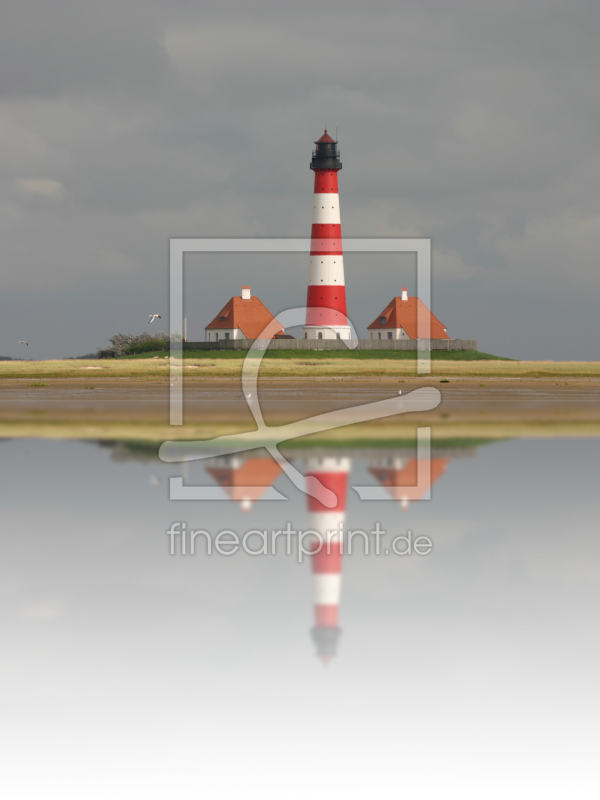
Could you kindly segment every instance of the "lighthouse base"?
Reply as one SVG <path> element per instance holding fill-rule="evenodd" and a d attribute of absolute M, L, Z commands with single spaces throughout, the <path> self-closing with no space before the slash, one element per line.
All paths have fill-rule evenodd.
<path fill-rule="evenodd" d="M 309 325 L 303 327 L 304 335 L 304 339 L 316 339 L 331 340 L 340 339 L 347 340 L 351 339 L 351 330 L 350 326 L 307 326 Z"/>

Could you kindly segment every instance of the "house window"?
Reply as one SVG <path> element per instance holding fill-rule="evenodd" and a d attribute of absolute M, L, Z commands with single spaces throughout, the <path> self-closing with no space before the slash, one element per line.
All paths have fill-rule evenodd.
<path fill-rule="evenodd" d="M 380 324 L 383 325 L 386 323 L 386 318 L 387 317 L 383 316 L 381 317 L 380 318 Z"/>
<path fill-rule="evenodd" d="M 381 333 L 382 332 L 379 332 L 378 337 L 380 339 L 382 338 Z"/>
<path fill-rule="evenodd" d="M 227 332 L 225 334 L 225 339 L 228 340 L 229 340 L 230 336 L 230 334 L 231 333 Z"/>
<path fill-rule="evenodd" d="M 227 317 L 225 316 L 220 316 L 220 321 L 226 321 Z"/>
<path fill-rule="evenodd" d="M 320 330 L 318 333 L 318 339 L 323 339 L 323 334 Z"/>
<path fill-rule="evenodd" d="M 390 331 L 389 330 L 387 337 L 387 338 L 391 340 L 393 337 L 393 333 Z"/>
<path fill-rule="evenodd" d="M 215 341 L 218 342 L 219 340 L 219 336 L 218 332 L 216 333 L 215 334 Z"/>
<path fill-rule="evenodd" d="M 307 339 L 307 332 L 304 332 L 304 339 Z"/>

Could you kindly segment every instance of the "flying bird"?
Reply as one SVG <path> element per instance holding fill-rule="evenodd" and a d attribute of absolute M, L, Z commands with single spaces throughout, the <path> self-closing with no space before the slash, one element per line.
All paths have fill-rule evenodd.
<path fill-rule="evenodd" d="M 162 319 L 161 315 L 159 314 L 152 314 L 154 315 L 149 315 L 149 323 L 147 324 L 151 324 L 156 318 Z"/>
<path fill-rule="evenodd" d="M 29 343 L 26 341 L 22 340 L 17 343 L 22 343 L 27 345 L 28 347 Z"/>

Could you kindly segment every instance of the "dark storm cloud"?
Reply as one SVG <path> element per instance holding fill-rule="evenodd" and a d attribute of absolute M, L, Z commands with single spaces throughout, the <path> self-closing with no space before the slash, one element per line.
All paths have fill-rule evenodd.
<path fill-rule="evenodd" d="M 301 4 L 288 8 L 272 3 L 170 3 L 160 2 L 15 4 L 5 13 L 0 36 L 0 163 L 4 289 L 0 354 L 16 355 L 12 342 L 30 331 L 45 344 L 35 357 L 88 352 L 117 330 L 136 328 L 148 305 L 166 307 L 166 245 L 169 236 L 309 235 L 311 205 L 310 148 L 324 126 L 339 126 L 342 154 L 341 203 L 346 236 L 423 235 L 434 237 L 435 310 L 454 335 L 478 338 L 483 349 L 528 357 L 595 358 L 594 327 L 600 236 L 597 73 L 598 6 L 589 2 Z M 358 327 L 365 327 L 409 275 L 380 271 L 380 281 L 348 254 L 348 305 Z M 254 266 L 263 299 L 275 309 L 304 302 L 305 273 L 280 278 L 285 264 Z M 210 272 L 210 297 L 222 303 L 237 289 L 238 272 Z M 195 335 L 200 336 L 206 320 L 196 318 Z M 561 325 L 555 318 L 559 292 Z"/>

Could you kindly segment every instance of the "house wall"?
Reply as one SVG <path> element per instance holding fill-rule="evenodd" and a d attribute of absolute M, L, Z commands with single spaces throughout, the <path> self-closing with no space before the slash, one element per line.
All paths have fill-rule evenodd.
<path fill-rule="evenodd" d="M 304 339 L 309 340 L 338 340 L 338 332 L 340 339 L 351 339 L 351 331 L 350 326 L 318 327 L 317 326 L 305 326 L 303 330 L 304 334 Z"/>
<path fill-rule="evenodd" d="M 410 340 L 411 338 L 403 328 L 396 328 L 392 329 L 388 328 L 383 328 L 379 331 L 371 330 L 369 338 L 371 340 L 390 340 L 389 333 L 392 333 L 391 340 Z"/>
<path fill-rule="evenodd" d="M 213 342 L 231 340 L 245 339 L 243 332 L 238 328 L 234 329 L 210 329 L 212 330 L 205 329 L 206 338 L 205 342 Z M 229 334 L 228 338 L 226 334 Z"/>
<path fill-rule="evenodd" d="M 407 339 L 387 340 L 364 339 L 358 340 L 357 349 L 362 350 L 385 350 L 389 349 L 406 350 L 477 350 L 477 340 L 443 339 L 420 340 Z M 259 340 L 261 349 L 301 350 L 338 349 L 345 349 L 349 346 L 344 341 L 333 339 L 328 340 L 302 339 L 276 339 L 274 340 Z M 225 341 L 221 339 L 217 342 L 183 342 L 183 349 L 192 350 L 208 349 L 212 350 L 229 349 L 249 349 L 252 344 L 252 340 L 239 338 L 234 341 Z"/>

